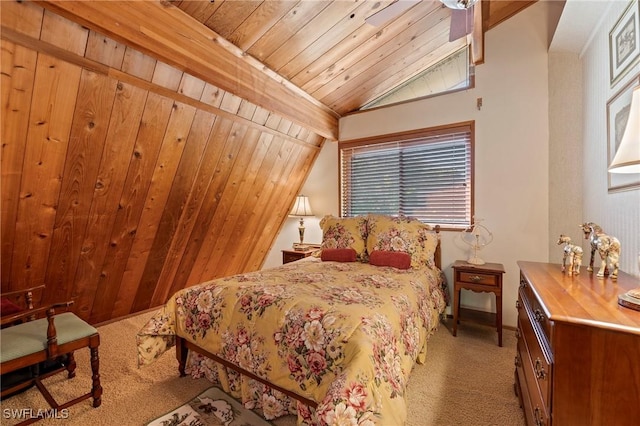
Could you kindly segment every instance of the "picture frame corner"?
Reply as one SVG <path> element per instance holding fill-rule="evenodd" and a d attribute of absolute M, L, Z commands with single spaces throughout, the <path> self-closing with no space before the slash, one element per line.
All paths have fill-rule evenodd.
<path fill-rule="evenodd" d="M 636 0 L 631 0 L 613 26 L 609 32 L 609 63 L 610 85 L 613 89 L 640 60 L 640 1 Z M 628 37 L 621 37 L 624 33 Z M 620 59 L 621 52 L 624 58 Z"/>

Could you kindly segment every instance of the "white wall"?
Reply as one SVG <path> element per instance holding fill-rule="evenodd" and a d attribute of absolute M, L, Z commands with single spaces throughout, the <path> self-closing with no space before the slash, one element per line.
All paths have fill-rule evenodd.
<path fill-rule="evenodd" d="M 549 53 L 549 110 L 550 124 L 549 193 L 549 214 L 550 218 L 549 231 L 549 262 L 560 263 L 563 255 L 563 247 L 556 245 L 560 234 L 568 235 L 574 244 L 583 245 L 584 239 L 579 225 L 584 222 L 582 213 L 583 195 L 582 181 L 583 171 L 583 122 L 582 107 L 583 103 L 582 64 L 578 54 L 569 52 Z"/>

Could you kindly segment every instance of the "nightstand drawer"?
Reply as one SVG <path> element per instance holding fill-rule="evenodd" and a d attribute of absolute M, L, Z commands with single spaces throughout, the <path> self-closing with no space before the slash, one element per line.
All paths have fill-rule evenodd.
<path fill-rule="evenodd" d="M 299 260 L 300 259 L 304 258 L 304 254 L 302 252 L 301 254 L 295 253 L 283 253 L 283 263 L 287 263 Z"/>
<path fill-rule="evenodd" d="M 313 247 L 306 250 L 282 250 L 283 258 L 283 264 L 293 262 L 310 256 L 318 250 L 317 248 Z"/>
<path fill-rule="evenodd" d="M 478 284 L 496 286 L 498 285 L 498 275 L 469 272 L 460 271 L 457 280 L 463 282 L 473 284 Z"/>

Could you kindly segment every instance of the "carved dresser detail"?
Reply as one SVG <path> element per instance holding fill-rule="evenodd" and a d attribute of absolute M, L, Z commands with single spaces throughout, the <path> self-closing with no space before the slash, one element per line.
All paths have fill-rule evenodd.
<path fill-rule="evenodd" d="M 519 261 L 520 281 L 518 302 L 517 351 L 515 359 L 515 388 L 528 425 L 636 425 L 640 418 L 640 312 L 618 305 L 618 294 L 640 286 L 640 280 L 620 271 L 617 281 L 598 278 L 583 267 L 578 275 L 562 274 L 560 264 L 553 264 Z"/>

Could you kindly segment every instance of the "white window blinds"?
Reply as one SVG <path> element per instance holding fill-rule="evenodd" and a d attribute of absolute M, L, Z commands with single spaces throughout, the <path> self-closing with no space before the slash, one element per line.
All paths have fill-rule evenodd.
<path fill-rule="evenodd" d="M 415 217 L 426 223 L 457 228 L 470 227 L 472 214 L 472 129 L 471 125 L 453 128 L 449 131 L 425 132 L 419 135 L 405 135 L 394 141 L 385 140 L 371 143 L 364 141 L 340 143 L 341 166 L 341 196 L 343 216 L 352 216 L 369 213 L 396 215 L 400 214 Z"/>

